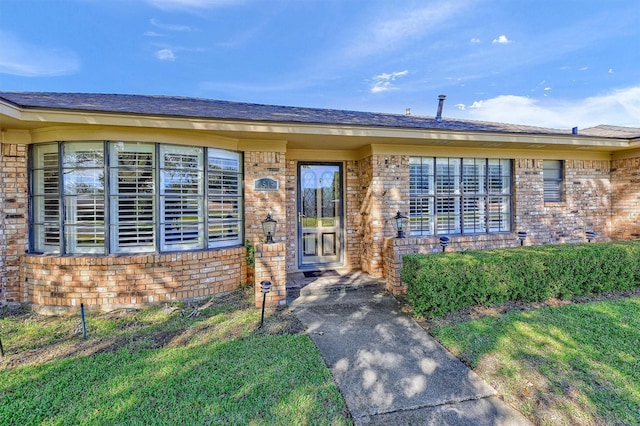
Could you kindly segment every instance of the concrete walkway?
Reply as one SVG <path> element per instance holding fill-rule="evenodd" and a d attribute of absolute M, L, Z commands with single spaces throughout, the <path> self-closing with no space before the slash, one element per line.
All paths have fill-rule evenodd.
<path fill-rule="evenodd" d="M 315 343 L 333 375 L 356 425 L 531 425 L 524 417 L 497 397 L 496 391 L 447 351 L 411 318 L 399 311 L 399 303 L 382 289 L 382 281 L 356 271 L 339 271 L 328 276 L 306 278 L 300 273 L 287 277 L 291 295 L 289 301 L 295 314 L 307 327 L 307 332 Z"/>

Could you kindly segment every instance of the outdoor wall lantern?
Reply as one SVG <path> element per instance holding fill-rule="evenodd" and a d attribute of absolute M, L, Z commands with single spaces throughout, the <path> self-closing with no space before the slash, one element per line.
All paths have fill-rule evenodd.
<path fill-rule="evenodd" d="M 261 281 L 261 291 L 263 295 L 262 310 L 261 320 L 260 327 L 264 326 L 263 325 L 266 300 L 266 294 L 270 292 L 272 283 L 269 281 Z"/>
<path fill-rule="evenodd" d="M 396 230 L 397 234 L 396 238 L 405 238 L 405 233 L 407 225 L 407 217 L 403 215 L 398 211 L 392 222 L 395 230 Z"/>
<path fill-rule="evenodd" d="M 449 238 L 444 236 L 443 236 L 439 238 L 439 242 L 443 252 L 445 252 L 447 247 L 449 243 Z"/>
<path fill-rule="evenodd" d="M 586 238 L 589 243 L 596 238 L 596 233 L 593 231 L 587 231 L 586 230 L 585 235 Z"/>
<path fill-rule="evenodd" d="M 262 226 L 264 234 L 266 239 L 266 243 L 274 243 L 273 237 L 275 233 L 277 225 L 277 221 L 273 219 L 268 212 L 266 219 L 262 222 Z"/>
<path fill-rule="evenodd" d="M 527 237 L 527 232 L 523 231 L 519 231 L 518 233 L 517 231 L 517 242 L 518 240 L 520 242 L 520 246 L 523 246 L 525 241 Z"/>

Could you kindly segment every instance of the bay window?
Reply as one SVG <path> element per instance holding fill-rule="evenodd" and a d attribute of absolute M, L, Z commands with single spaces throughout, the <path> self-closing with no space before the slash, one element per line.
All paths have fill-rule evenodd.
<path fill-rule="evenodd" d="M 462 235 L 511 231 L 512 222 L 511 161 L 499 159 L 412 157 L 410 161 L 410 235 L 443 235 L 458 234 Z"/>
<path fill-rule="evenodd" d="M 242 181 L 241 154 L 218 149 L 137 142 L 106 142 L 87 141 L 34 145 L 31 152 L 31 248 L 32 252 L 69 254 L 78 253 L 135 253 L 177 251 L 237 245 L 243 242 L 242 225 Z"/>

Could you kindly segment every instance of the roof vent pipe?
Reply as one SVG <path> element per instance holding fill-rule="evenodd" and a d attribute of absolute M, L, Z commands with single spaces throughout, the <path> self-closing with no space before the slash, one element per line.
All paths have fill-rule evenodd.
<path fill-rule="evenodd" d="M 436 117 L 435 116 L 436 121 L 441 121 L 442 119 L 442 115 L 443 105 L 446 98 L 446 95 L 439 95 L 438 100 L 439 98 L 439 102 Z"/>

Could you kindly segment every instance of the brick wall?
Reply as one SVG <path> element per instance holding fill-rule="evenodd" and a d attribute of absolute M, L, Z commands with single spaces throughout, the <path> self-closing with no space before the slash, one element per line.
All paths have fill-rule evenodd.
<path fill-rule="evenodd" d="M 361 192 L 359 189 L 360 184 L 359 179 L 359 169 L 357 161 L 346 161 L 344 165 L 345 177 L 345 186 L 343 191 L 345 216 L 345 250 L 344 263 L 346 268 L 356 269 L 360 269 L 360 256 L 362 249 L 362 237 L 361 228 L 362 218 L 360 211 L 362 200 Z"/>
<path fill-rule="evenodd" d="M 245 189 L 245 237 L 254 245 L 265 238 L 261 225 L 269 212 L 278 223 L 278 227 L 274 239 L 278 241 L 284 241 L 286 237 L 287 211 L 285 202 L 286 198 L 286 174 L 287 166 L 284 152 L 244 152 Z M 277 180 L 278 184 L 278 190 L 265 190 L 255 189 L 255 180 L 266 177 Z"/>
<path fill-rule="evenodd" d="M 402 283 L 400 276 L 400 270 L 402 266 L 402 256 L 406 254 L 425 254 L 442 252 L 443 250 L 439 242 L 439 237 L 410 237 L 401 239 L 395 238 L 385 238 L 384 243 L 384 274 L 386 281 L 386 289 L 394 294 L 402 294 L 406 293 L 406 285 Z M 508 247 L 515 247 L 521 245 L 516 239 L 516 233 L 507 233 L 505 234 L 488 234 L 468 236 L 451 236 L 446 251 L 451 252 L 466 250 L 477 250 Z"/>
<path fill-rule="evenodd" d="M 210 295 L 233 288 L 246 280 L 245 248 L 139 256 L 75 256 L 63 257 L 24 255 L 28 247 L 27 224 L 27 162 L 25 145 L 4 143 L 1 147 L 0 182 L 0 303 L 18 301 L 50 306 L 73 306 L 81 303 L 104 308 Z M 583 242 L 586 229 L 596 231 L 599 240 L 637 238 L 640 234 L 640 158 L 612 161 L 565 160 L 565 200 L 560 203 L 543 203 L 542 159 L 514 159 L 514 231 L 528 231 L 527 244 L 568 243 Z M 358 161 L 344 161 L 345 266 L 388 277 L 390 289 L 401 288 L 397 281 L 398 257 L 405 252 L 441 250 L 435 238 L 396 240 L 391 220 L 398 210 L 407 216 L 409 211 L 409 156 L 375 154 Z M 279 223 L 275 239 L 284 254 L 269 254 L 271 265 L 282 263 L 281 273 L 297 269 L 297 160 L 286 160 L 285 152 L 251 152 L 244 153 L 245 185 L 245 222 L 246 238 L 256 245 L 263 239 L 262 222 L 269 211 Z M 450 249 L 503 247 L 515 245 L 515 234 L 452 237 Z M 269 176 L 278 182 L 278 190 L 255 190 L 254 181 Z M 273 280 L 285 281 L 279 276 Z M 264 277 L 256 276 L 258 282 Z"/>
<path fill-rule="evenodd" d="M 640 158 L 631 158 L 627 159 L 613 160 L 611 169 L 612 203 L 612 213 L 611 238 L 615 240 L 619 240 L 640 238 Z"/>
<path fill-rule="evenodd" d="M 28 246 L 27 224 L 28 218 L 28 190 L 26 145 L 22 145 L 5 143 L 0 146 L 0 304 L 26 301 L 20 285 L 19 275 L 21 259 Z"/>
<path fill-rule="evenodd" d="M 519 159 L 515 161 L 514 231 L 524 231 L 528 233 L 527 241 L 536 244 L 577 243 L 585 241 L 585 231 L 595 231 L 599 241 L 607 241 L 610 227 L 611 209 L 610 161 L 604 160 L 564 160 L 564 202 L 544 202 L 543 183 L 543 160 Z"/>
<path fill-rule="evenodd" d="M 362 218 L 361 231 L 363 237 L 362 246 L 361 269 L 370 274 L 378 276 L 383 275 L 383 254 L 385 237 L 391 237 L 395 234 L 391 219 L 399 211 L 408 216 L 409 211 L 409 156 L 403 155 L 373 155 L 359 161 L 359 173 L 360 191 L 362 200 L 360 210 Z"/>
<path fill-rule="evenodd" d="M 297 207 L 297 167 L 298 161 L 294 160 L 288 160 L 286 170 L 286 213 L 287 217 L 286 228 L 286 259 L 285 266 L 287 271 L 295 271 L 297 268 L 297 228 L 298 224 Z"/>
<path fill-rule="evenodd" d="M 57 313 L 78 307 L 83 303 L 88 309 L 107 310 L 122 308 L 134 308 L 144 304 L 205 297 L 230 291 L 242 284 L 246 276 L 245 247 L 164 254 L 96 256 L 71 256 L 27 255 L 23 257 L 21 280 L 26 283 L 29 299 L 35 310 L 47 313 Z"/>

